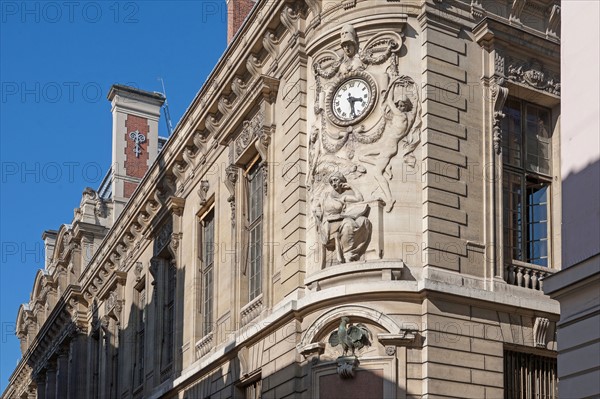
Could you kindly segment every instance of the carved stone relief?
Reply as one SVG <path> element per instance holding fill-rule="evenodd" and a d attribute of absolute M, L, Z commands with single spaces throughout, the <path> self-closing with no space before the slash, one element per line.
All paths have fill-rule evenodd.
<path fill-rule="evenodd" d="M 526 61 L 514 59 L 509 59 L 507 69 L 507 78 L 512 81 L 530 86 L 536 89 L 546 91 L 552 94 L 559 95 L 561 90 L 559 78 L 550 72 L 546 71 L 542 64 L 536 60 Z"/>
<path fill-rule="evenodd" d="M 326 49 L 316 56 L 312 66 L 315 79 L 315 103 L 314 108 L 315 120 L 309 135 L 307 186 L 311 192 L 313 200 L 322 197 L 322 192 L 328 189 L 327 184 L 332 173 L 339 172 L 349 181 L 360 179 L 373 181 L 376 185 L 368 201 L 380 199 L 385 202 L 385 211 L 391 212 L 396 201 L 389 182 L 393 179 L 392 161 L 399 153 L 409 165 L 416 161 L 412 154 L 420 142 L 421 112 L 418 87 L 413 79 L 400 73 L 398 63 L 404 35 L 393 32 L 385 32 L 373 35 L 362 48 L 353 25 L 345 25 L 340 31 L 340 53 Z"/>
<path fill-rule="evenodd" d="M 364 254 L 370 242 L 372 230 L 372 226 L 368 217 L 370 208 L 368 204 L 364 203 L 362 194 L 348 182 L 344 175 L 339 172 L 334 172 L 329 179 L 332 190 L 324 195 L 322 200 L 316 202 L 314 206 L 314 214 L 318 221 L 317 228 L 319 242 L 325 250 L 334 253 L 339 263 L 345 263 L 359 260 Z M 325 262 L 325 251 L 322 251 L 322 262 Z"/>
<path fill-rule="evenodd" d="M 547 344 L 547 334 L 550 323 L 549 319 L 541 317 L 536 317 L 535 319 L 534 326 L 533 331 L 534 329 L 534 341 L 535 339 L 534 346 L 544 348 Z"/>
<path fill-rule="evenodd" d="M 501 86 L 502 82 L 498 82 L 494 81 L 491 86 L 491 91 L 494 109 L 493 118 L 493 147 L 496 154 L 500 154 L 502 146 L 502 136 L 501 121 L 504 117 L 503 108 L 508 95 L 508 88 Z"/>
<path fill-rule="evenodd" d="M 200 183 L 200 187 L 198 191 L 198 194 L 200 199 L 199 204 L 201 207 L 205 205 L 207 201 L 207 196 L 210 186 L 208 180 L 202 180 Z"/>

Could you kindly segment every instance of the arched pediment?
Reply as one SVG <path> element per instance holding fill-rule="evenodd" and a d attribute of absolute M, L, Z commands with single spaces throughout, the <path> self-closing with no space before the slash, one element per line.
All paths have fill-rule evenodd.
<path fill-rule="evenodd" d="M 67 224 L 63 224 L 60 228 L 57 236 L 56 243 L 52 256 L 52 262 L 58 262 L 61 258 L 63 253 L 67 250 L 66 245 L 70 238 L 71 232 L 71 225 Z"/>
<path fill-rule="evenodd" d="M 26 321 L 26 313 L 30 310 L 28 304 L 21 304 L 18 311 L 16 322 L 16 330 L 17 336 L 21 334 L 26 334 L 27 332 Z"/>
<path fill-rule="evenodd" d="M 381 312 L 366 306 L 358 305 L 343 305 L 331 309 L 323 314 L 312 323 L 302 337 L 300 342 L 297 346 L 299 351 L 303 348 L 319 341 L 327 334 L 331 332 L 332 326 L 337 325 L 341 317 L 348 317 L 353 321 L 361 321 L 378 326 L 390 334 L 401 334 L 401 327 L 390 317 Z"/>
<path fill-rule="evenodd" d="M 33 304 L 40 295 L 43 290 L 45 282 L 45 277 L 48 273 L 44 270 L 41 269 L 37 271 L 34 281 L 33 287 L 30 298 L 30 303 Z"/>

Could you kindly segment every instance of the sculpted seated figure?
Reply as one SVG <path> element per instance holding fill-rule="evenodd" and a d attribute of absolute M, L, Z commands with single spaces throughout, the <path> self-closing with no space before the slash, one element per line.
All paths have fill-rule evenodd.
<path fill-rule="evenodd" d="M 334 172 L 328 180 L 332 190 L 316 205 L 315 214 L 319 222 L 318 231 L 320 242 L 327 251 L 334 251 L 339 262 L 344 263 L 359 260 L 366 251 L 371 238 L 372 226 L 368 218 L 369 208 L 368 204 L 363 203 L 363 196 L 359 191 L 351 186 L 340 172 Z"/>

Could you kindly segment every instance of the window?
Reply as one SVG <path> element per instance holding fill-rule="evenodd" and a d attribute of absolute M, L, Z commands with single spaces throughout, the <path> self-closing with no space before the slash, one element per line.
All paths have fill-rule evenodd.
<path fill-rule="evenodd" d="M 136 289 L 136 304 L 135 311 L 136 313 L 135 318 L 136 322 L 135 339 L 135 344 L 134 348 L 135 352 L 134 365 L 134 388 L 135 388 L 143 384 L 144 378 L 144 362 L 145 340 L 146 307 L 145 305 L 146 301 L 146 291 L 144 283 L 143 285 Z"/>
<path fill-rule="evenodd" d="M 163 360 L 162 365 L 165 372 L 170 371 L 170 367 L 172 363 L 174 354 L 174 341 L 175 319 L 176 269 L 174 261 L 170 259 L 163 261 L 167 264 L 164 270 L 164 278 L 163 282 L 164 296 L 163 329 L 162 343 L 163 347 Z"/>
<path fill-rule="evenodd" d="M 508 98 L 504 109 L 505 117 L 502 121 L 503 143 L 503 191 L 504 213 L 503 211 L 505 257 L 506 261 L 517 260 L 547 267 L 549 250 L 549 225 L 548 221 L 551 174 L 551 115 L 550 110 L 516 99 Z"/>
<path fill-rule="evenodd" d="M 249 240 L 249 302 L 258 297 L 262 292 L 262 286 L 261 282 L 262 274 L 262 248 L 263 244 L 262 231 L 263 207 L 263 171 L 261 167 L 260 162 L 256 162 L 250 169 L 248 173 L 248 218 Z"/>
<path fill-rule="evenodd" d="M 557 387 L 557 362 L 555 358 L 548 357 L 527 353 L 505 350 L 504 355 L 504 397 L 507 399 L 527 399 L 531 398 L 548 399 L 558 398 Z"/>
<path fill-rule="evenodd" d="M 204 336 L 213 331 L 213 314 L 214 292 L 214 254 L 215 250 L 214 231 L 214 209 L 206 214 L 201 221 L 202 253 L 202 293 L 203 291 L 202 304 L 203 325 L 202 329 Z"/>
<path fill-rule="evenodd" d="M 257 380 L 245 386 L 244 389 L 245 399 L 261 399 L 262 395 L 262 380 Z"/>

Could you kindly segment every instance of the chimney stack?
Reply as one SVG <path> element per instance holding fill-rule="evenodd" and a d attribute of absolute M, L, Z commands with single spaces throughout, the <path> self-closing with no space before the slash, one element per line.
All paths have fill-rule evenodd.
<path fill-rule="evenodd" d="M 228 22 L 228 33 L 227 31 L 228 38 L 227 43 L 230 44 L 233 38 L 256 3 L 256 0 L 227 0 Z"/>
<path fill-rule="evenodd" d="M 159 147 L 158 125 L 161 108 L 166 98 L 161 93 L 149 92 L 128 86 L 115 84 L 111 88 L 108 94 L 108 99 L 112 104 L 113 127 L 112 132 L 112 177 L 112 198 L 114 202 L 113 216 L 115 220 L 147 171 L 158 155 Z"/>

